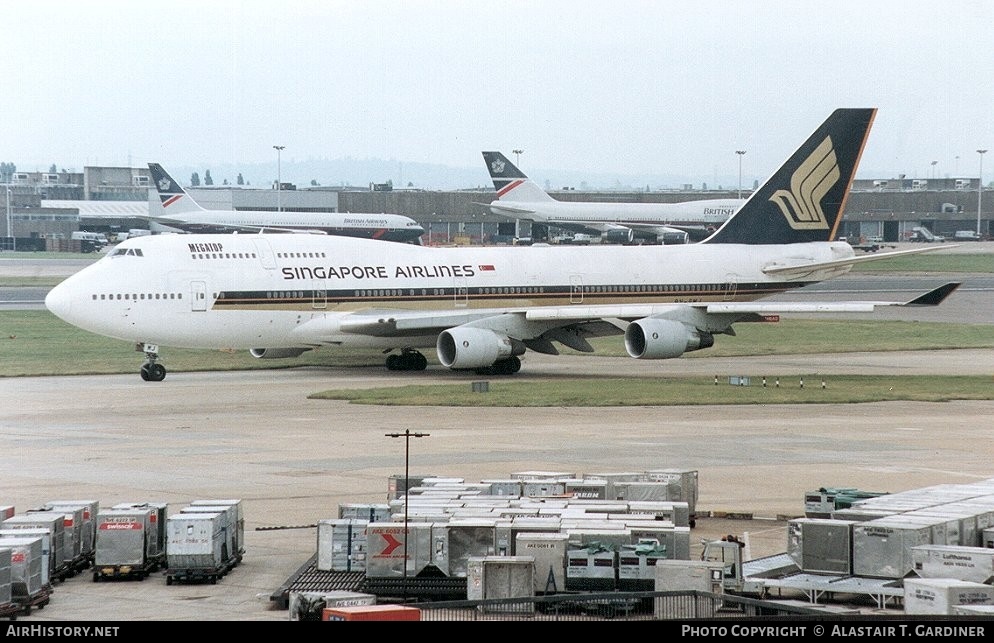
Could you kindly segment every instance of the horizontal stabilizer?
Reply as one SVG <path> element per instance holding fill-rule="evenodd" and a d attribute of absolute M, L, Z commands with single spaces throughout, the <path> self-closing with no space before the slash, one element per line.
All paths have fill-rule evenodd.
<path fill-rule="evenodd" d="M 932 290 L 904 304 L 906 306 L 936 306 L 940 304 L 953 292 L 961 285 L 961 282 L 952 282 L 943 285 Z"/>

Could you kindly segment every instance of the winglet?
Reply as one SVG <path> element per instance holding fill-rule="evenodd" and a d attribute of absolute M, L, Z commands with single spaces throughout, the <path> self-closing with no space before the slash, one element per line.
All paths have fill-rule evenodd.
<path fill-rule="evenodd" d="M 953 292 L 961 285 L 961 282 L 951 282 L 938 287 L 902 305 L 905 306 L 936 306 L 940 304 Z"/>

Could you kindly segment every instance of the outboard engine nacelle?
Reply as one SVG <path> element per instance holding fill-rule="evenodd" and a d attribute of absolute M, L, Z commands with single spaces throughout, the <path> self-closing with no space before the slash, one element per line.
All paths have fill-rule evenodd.
<path fill-rule="evenodd" d="M 690 327 L 680 322 L 666 319 L 646 318 L 630 323 L 625 332 L 625 349 L 631 357 L 643 359 L 663 359 L 680 357 L 683 353 L 713 346 L 714 342 L 713 335 Z"/>
<path fill-rule="evenodd" d="M 629 245 L 634 242 L 634 233 L 632 229 L 627 228 L 623 229 L 612 229 L 602 234 L 602 243 Z"/>
<path fill-rule="evenodd" d="M 513 352 L 513 344 L 509 337 L 488 329 L 468 327 L 458 327 L 446 330 L 439 334 L 436 344 L 437 354 L 440 362 L 443 366 L 454 369 L 472 369 L 489 367 L 497 361 L 511 356 Z"/>
<path fill-rule="evenodd" d="M 298 357 L 305 352 L 311 350 L 311 348 L 304 347 L 302 348 L 260 348 L 250 349 L 250 353 L 253 357 L 261 359 L 278 359 Z"/>

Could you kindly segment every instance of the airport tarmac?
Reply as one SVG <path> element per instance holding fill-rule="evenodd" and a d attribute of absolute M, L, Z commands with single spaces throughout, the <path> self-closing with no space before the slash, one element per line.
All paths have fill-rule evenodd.
<path fill-rule="evenodd" d="M 337 517 L 339 503 L 386 502 L 389 476 L 404 474 L 404 442 L 384 434 L 409 429 L 431 435 L 410 441 L 410 473 L 460 477 L 470 482 L 533 470 L 587 474 L 671 467 L 699 470 L 699 511 L 751 515 L 751 520 L 702 518 L 690 536 L 697 552 L 700 539 L 748 534 L 752 557 L 786 551 L 786 517 L 803 515 L 803 492 L 826 485 L 892 492 L 938 484 L 963 483 L 993 477 L 994 402 L 823 404 L 695 407 L 509 408 L 383 407 L 307 399 L 309 393 L 334 388 L 480 380 L 436 367 L 412 377 L 378 369 L 310 368 L 244 372 L 172 372 L 164 383 L 144 383 L 136 374 L 5 379 L 0 429 L 6 454 L 0 501 L 21 511 L 56 499 L 96 499 L 105 507 L 121 502 L 167 502 L 170 515 L 196 498 L 239 498 L 244 502 L 246 554 L 243 562 L 215 585 L 167 584 L 159 573 L 144 580 L 94 583 L 87 572 L 56 585 L 49 605 L 18 621 L 231 620 L 288 620 L 288 612 L 277 609 L 270 597 L 316 550 L 316 521 Z M 581 356 L 530 356 L 518 379 L 697 373 L 702 375 L 811 372 L 968 373 L 994 374 L 994 349 L 810 356 L 670 360 L 663 362 Z"/>

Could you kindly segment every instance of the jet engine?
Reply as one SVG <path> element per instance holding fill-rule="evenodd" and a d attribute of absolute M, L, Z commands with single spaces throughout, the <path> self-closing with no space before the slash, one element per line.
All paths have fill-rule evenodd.
<path fill-rule="evenodd" d="M 278 359 L 298 357 L 303 353 L 312 349 L 311 348 L 260 348 L 250 349 L 250 353 L 253 357 L 261 359 Z"/>
<path fill-rule="evenodd" d="M 632 229 L 628 228 L 621 229 L 614 229 L 607 231 L 602 234 L 602 243 L 629 245 L 634 242 L 634 233 Z"/>
<path fill-rule="evenodd" d="M 454 369 L 471 369 L 489 367 L 497 361 L 511 356 L 513 352 L 513 344 L 509 337 L 488 329 L 465 327 L 455 327 L 439 333 L 436 344 L 438 359 L 443 366 Z"/>
<path fill-rule="evenodd" d="M 686 352 L 711 347 L 714 343 L 713 335 L 690 327 L 680 322 L 666 319 L 645 318 L 631 323 L 625 331 L 625 342 L 626 350 L 631 357 L 643 359 L 659 359 L 676 358 Z"/>

